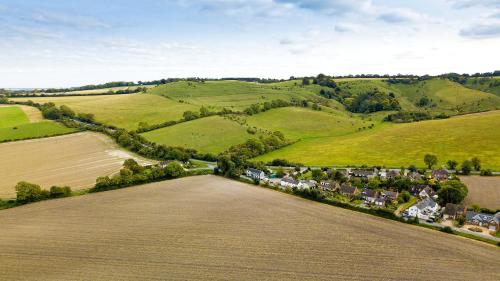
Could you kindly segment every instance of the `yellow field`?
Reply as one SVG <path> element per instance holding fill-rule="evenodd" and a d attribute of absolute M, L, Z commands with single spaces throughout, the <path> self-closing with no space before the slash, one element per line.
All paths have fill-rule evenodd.
<path fill-rule="evenodd" d="M 494 210 L 500 209 L 500 177 L 497 176 L 493 177 L 467 176 L 468 177 L 460 177 L 461 181 L 467 185 L 468 189 L 468 194 L 464 202 L 469 206 L 473 204 L 477 204 L 481 207 L 488 208 Z"/>
<path fill-rule="evenodd" d="M 0 280 L 250 280 L 500 280 L 500 260 L 499 249 L 492 245 L 309 201 L 277 192 L 212 176 L 199 176 L 70 198 L 42 202 L 0 212 Z"/>

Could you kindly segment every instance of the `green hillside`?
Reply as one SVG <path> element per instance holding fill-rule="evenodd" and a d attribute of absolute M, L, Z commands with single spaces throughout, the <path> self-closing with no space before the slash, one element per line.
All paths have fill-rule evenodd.
<path fill-rule="evenodd" d="M 497 77 L 489 77 L 471 78 L 467 79 L 465 85 L 466 87 L 477 90 L 494 94 L 498 96 L 500 96 L 500 76 L 495 76 Z"/>
<path fill-rule="evenodd" d="M 257 158 L 256 160 L 269 161 L 273 159 L 280 158 L 311 165 L 382 165 L 393 167 L 407 166 L 413 164 L 424 166 L 423 156 L 428 153 L 436 154 L 439 159 L 439 165 L 444 165 L 447 160 L 452 159 L 460 161 L 476 156 L 481 159 L 484 167 L 500 170 L 500 130 L 495 128 L 500 128 L 500 110 L 484 113 L 465 115 L 442 120 L 435 120 L 401 124 L 384 123 L 369 130 L 337 137 L 321 137 L 307 139 Z"/>

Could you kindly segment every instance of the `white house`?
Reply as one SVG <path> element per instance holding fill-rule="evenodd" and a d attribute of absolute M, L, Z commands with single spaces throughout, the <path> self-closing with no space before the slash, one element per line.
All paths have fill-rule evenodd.
<path fill-rule="evenodd" d="M 283 187 L 289 187 L 291 188 L 298 187 L 299 183 L 298 181 L 290 177 L 285 177 L 281 179 L 280 184 Z"/>
<path fill-rule="evenodd" d="M 298 184 L 298 188 L 304 189 L 311 188 L 316 186 L 317 182 L 313 180 L 301 180 Z"/>
<path fill-rule="evenodd" d="M 246 176 L 251 178 L 254 179 L 263 180 L 265 177 L 265 173 L 263 171 L 251 168 L 248 168 L 246 171 Z"/>
<path fill-rule="evenodd" d="M 431 218 L 437 217 L 440 206 L 430 198 L 426 198 L 426 199 L 420 201 L 416 204 L 412 206 L 408 209 L 408 215 L 411 217 L 418 217 L 419 219 L 423 219 L 425 220 Z"/>

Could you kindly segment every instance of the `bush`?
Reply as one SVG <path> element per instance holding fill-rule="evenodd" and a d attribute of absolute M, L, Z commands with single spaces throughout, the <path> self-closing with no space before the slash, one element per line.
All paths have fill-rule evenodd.
<path fill-rule="evenodd" d="M 23 181 L 22 181 L 17 184 L 15 188 L 16 192 L 16 200 L 17 202 L 22 204 L 39 201 L 45 199 L 46 197 L 46 192 L 43 192 L 40 186 L 35 184 L 30 183 Z"/>
<path fill-rule="evenodd" d="M 440 230 L 440 231 L 451 234 L 455 233 L 454 232 L 452 228 L 448 226 L 445 227 Z"/>
<path fill-rule="evenodd" d="M 491 169 L 489 169 L 483 170 L 485 169 L 481 170 L 480 175 L 483 176 L 493 176 L 493 173 Z"/>
<path fill-rule="evenodd" d="M 49 194 L 50 198 L 58 198 L 67 197 L 71 196 L 71 188 L 68 186 L 60 187 L 56 186 L 52 186 L 50 189 Z"/>

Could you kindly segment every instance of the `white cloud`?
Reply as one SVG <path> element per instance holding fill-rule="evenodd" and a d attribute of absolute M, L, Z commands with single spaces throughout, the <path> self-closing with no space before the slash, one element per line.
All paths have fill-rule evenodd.
<path fill-rule="evenodd" d="M 460 35 L 467 38 L 478 39 L 482 39 L 500 37 L 500 23 L 497 23 L 493 24 L 483 24 L 471 26 L 460 31 Z"/>

